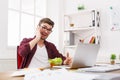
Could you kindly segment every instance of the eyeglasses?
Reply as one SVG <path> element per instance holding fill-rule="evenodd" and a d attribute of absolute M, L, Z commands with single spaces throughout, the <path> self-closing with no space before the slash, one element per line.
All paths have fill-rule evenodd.
<path fill-rule="evenodd" d="M 43 29 L 48 31 L 49 33 L 52 32 L 52 29 L 49 29 L 45 26 L 41 26 L 42 28 Z"/>

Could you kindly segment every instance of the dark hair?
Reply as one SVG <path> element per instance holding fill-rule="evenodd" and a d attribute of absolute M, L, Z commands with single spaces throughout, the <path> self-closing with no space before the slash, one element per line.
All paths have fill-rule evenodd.
<path fill-rule="evenodd" d="M 42 23 L 46 23 L 52 26 L 53 27 L 54 27 L 54 23 L 51 19 L 47 18 L 44 18 L 40 20 L 39 25 L 39 27 Z"/>

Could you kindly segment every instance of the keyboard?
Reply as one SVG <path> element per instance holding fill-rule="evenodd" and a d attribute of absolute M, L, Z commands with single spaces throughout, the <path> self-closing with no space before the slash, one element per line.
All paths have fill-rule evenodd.
<path fill-rule="evenodd" d="M 78 72 L 108 72 L 118 70 L 120 70 L 120 66 L 114 66 L 110 65 L 112 66 L 96 66 L 88 68 L 81 68 L 76 71 Z"/>

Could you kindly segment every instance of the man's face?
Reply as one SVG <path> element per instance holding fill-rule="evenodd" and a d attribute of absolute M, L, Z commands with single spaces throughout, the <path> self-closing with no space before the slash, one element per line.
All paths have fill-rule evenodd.
<path fill-rule="evenodd" d="M 52 31 L 52 26 L 46 23 L 42 23 L 40 27 L 42 27 L 40 31 L 41 35 L 41 39 L 44 40 L 47 38 Z"/>

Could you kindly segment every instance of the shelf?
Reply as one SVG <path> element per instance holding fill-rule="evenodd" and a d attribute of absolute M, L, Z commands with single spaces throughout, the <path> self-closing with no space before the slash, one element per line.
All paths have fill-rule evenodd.
<path fill-rule="evenodd" d="M 70 13 L 64 15 L 66 16 L 76 16 L 81 14 L 82 15 L 91 13 L 95 11 L 96 10 L 83 10 L 79 11 L 75 13 Z"/>
<path fill-rule="evenodd" d="M 65 14 L 64 17 L 64 34 L 65 32 L 64 36 L 65 46 L 64 44 L 65 51 L 71 51 L 76 48 L 77 45 L 80 41 L 83 44 L 99 44 L 100 39 L 99 35 L 100 23 L 100 15 L 99 11 L 91 9 L 89 10 L 82 10 L 75 13 Z"/>
<path fill-rule="evenodd" d="M 66 46 L 64 47 L 66 48 L 76 48 L 77 45 L 68 45 Z"/>
<path fill-rule="evenodd" d="M 78 27 L 80 28 L 74 28 L 66 29 L 63 31 L 68 32 L 73 31 L 71 32 L 78 31 L 83 31 L 94 30 L 96 28 L 94 27 L 80 27 L 82 28 Z"/>

